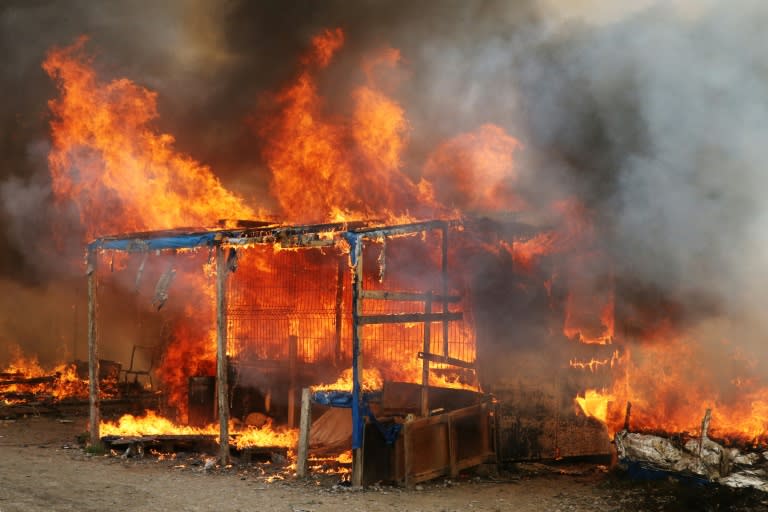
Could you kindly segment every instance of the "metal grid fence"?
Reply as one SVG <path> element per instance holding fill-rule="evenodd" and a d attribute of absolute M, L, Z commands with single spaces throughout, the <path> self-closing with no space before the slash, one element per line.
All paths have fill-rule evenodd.
<path fill-rule="evenodd" d="M 291 336 L 297 339 L 296 359 L 299 363 L 338 364 L 341 368 L 350 367 L 352 346 L 352 306 L 351 273 L 347 255 L 335 248 L 310 248 L 283 250 L 267 245 L 239 250 L 237 271 L 230 277 L 228 287 L 227 324 L 228 353 L 241 363 L 267 363 L 288 364 Z M 380 241 L 366 241 L 363 249 L 364 289 L 441 293 L 440 236 L 428 233 Z M 378 367 L 386 378 L 419 382 L 421 360 L 417 357 L 424 345 L 424 323 L 364 325 L 362 347 L 366 367 Z M 450 305 L 450 311 L 464 311 L 463 321 L 450 321 L 448 328 L 449 357 L 466 361 L 475 361 L 475 338 L 467 293 L 463 300 Z M 424 301 L 365 300 L 362 314 L 424 313 Z M 434 321 L 431 325 L 430 352 L 443 355 L 443 323 Z M 464 292 L 460 279 L 448 282 L 450 293 Z M 435 301 L 432 306 L 432 312 L 442 312 L 443 303 Z M 437 369 L 445 366 L 433 363 L 432 368 Z"/>

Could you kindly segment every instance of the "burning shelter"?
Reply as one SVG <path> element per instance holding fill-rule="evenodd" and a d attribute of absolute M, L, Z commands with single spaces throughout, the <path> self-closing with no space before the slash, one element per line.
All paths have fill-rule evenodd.
<path fill-rule="evenodd" d="M 171 389 L 170 404 L 178 409 L 187 405 L 188 419 L 193 417 L 193 402 L 183 403 L 184 396 L 192 397 L 196 378 L 215 378 L 215 386 L 221 460 L 229 460 L 230 417 L 254 412 L 277 416 L 290 427 L 297 426 L 298 390 L 327 382 L 320 394 L 327 404 L 351 407 L 353 474 L 358 484 L 375 480 L 363 476 L 363 446 L 380 462 L 364 465 L 370 473 L 395 456 L 386 454 L 384 446 L 393 444 L 403 424 L 392 416 L 414 415 L 427 419 L 420 431 L 415 423 L 404 428 L 405 450 L 383 476 L 378 468 L 377 479 L 388 476 L 408 482 L 447 473 L 494 458 L 492 409 L 477 390 L 475 331 L 465 283 L 459 274 L 451 273 L 449 240 L 460 234 L 460 222 L 439 220 L 397 225 L 363 222 L 293 226 L 259 222 L 238 222 L 236 227 L 204 231 L 175 230 L 99 238 L 88 246 L 90 401 L 91 443 L 100 442 L 98 346 L 109 341 L 97 326 L 98 284 L 112 273 L 135 271 L 137 281 L 154 266 L 151 257 L 163 261 L 153 296 L 153 304 L 159 310 L 172 292 L 171 280 L 188 280 L 194 265 L 173 262 L 179 259 L 197 260 L 199 273 L 207 268 L 215 290 L 210 296 L 214 322 L 208 325 L 211 339 L 215 339 L 215 367 L 187 359 L 179 369 L 190 384 L 188 395 Z M 428 454 L 414 437 L 434 436 L 433 415 L 463 408 L 460 422 L 439 421 L 444 444 L 433 446 Z M 381 427 L 380 415 L 388 416 L 390 437 L 375 445 L 371 428 L 365 442 L 366 423 Z M 197 277 L 192 280 L 204 289 L 212 284 Z M 117 271 L 113 260 L 116 254 L 124 257 Z M 426 465 L 412 462 L 412 458 L 427 460 Z"/>

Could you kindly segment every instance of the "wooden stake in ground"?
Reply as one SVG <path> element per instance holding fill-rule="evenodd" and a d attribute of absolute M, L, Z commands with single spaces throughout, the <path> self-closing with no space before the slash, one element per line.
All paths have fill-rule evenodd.
<path fill-rule="evenodd" d="M 96 447 L 100 445 L 100 430 L 99 426 L 100 420 L 99 385 L 98 381 L 99 369 L 99 363 L 97 355 L 96 311 L 97 289 L 96 267 L 97 257 L 95 250 L 89 246 L 87 256 L 88 304 L 88 350 L 89 372 L 89 420 L 90 442 L 91 446 Z"/>
<path fill-rule="evenodd" d="M 304 478 L 308 476 L 308 454 L 310 437 L 311 419 L 311 411 L 310 388 L 303 388 L 301 398 L 300 427 L 297 451 L 297 459 L 296 474 L 298 478 Z"/>
<path fill-rule="evenodd" d="M 631 408 L 631 402 L 627 401 L 625 414 L 624 429 L 625 431 L 629 431 L 630 426 Z"/>
<path fill-rule="evenodd" d="M 699 457 L 701 457 L 703 449 L 704 441 L 708 438 L 707 433 L 708 435 L 708 430 L 711 418 L 711 409 L 707 408 L 704 416 L 702 420 L 701 433 L 699 444 Z"/>

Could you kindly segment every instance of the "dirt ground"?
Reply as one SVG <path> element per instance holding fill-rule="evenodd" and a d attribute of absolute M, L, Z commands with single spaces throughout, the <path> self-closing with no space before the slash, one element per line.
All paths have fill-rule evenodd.
<path fill-rule="evenodd" d="M 0 512 L 33 511 L 231 511 L 336 512 L 404 510 L 411 511 L 515 511 L 734 510 L 768 510 L 768 496 L 755 491 L 736 491 L 715 487 L 692 487 L 669 481 L 637 482 L 616 471 L 594 464 L 518 464 L 507 467 L 497 476 L 464 475 L 454 480 L 440 480 L 409 490 L 385 486 L 356 490 L 340 485 L 337 475 L 317 475 L 306 481 L 295 480 L 288 469 L 273 462 L 240 464 L 227 468 L 213 467 L 210 457 L 202 454 L 180 454 L 175 457 L 148 455 L 142 458 L 87 454 L 77 443 L 77 436 L 85 431 L 86 418 L 62 419 L 32 417 L 0 421 Z"/>

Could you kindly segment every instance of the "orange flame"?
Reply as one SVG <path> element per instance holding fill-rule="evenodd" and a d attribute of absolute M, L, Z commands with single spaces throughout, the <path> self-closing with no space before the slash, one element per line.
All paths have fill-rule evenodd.
<path fill-rule="evenodd" d="M 212 226 L 220 218 L 253 218 L 254 211 L 243 204 L 242 199 L 225 189 L 209 168 L 174 150 L 174 136 L 158 132 L 151 124 L 157 117 L 156 94 L 124 78 L 105 83 L 98 80 L 84 49 L 87 38 L 81 37 L 75 44 L 64 48 L 55 48 L 48 53 L 43 68 L 57 83 L 61 97 L 49 103 L 53 117 L 51 124 L 52 148 L 49 154 L 49 165 L 55 198 L 60 202 L 71 201 L 77 208 L 88 239 L 114 232 L 172 228 L 182 226 Z"/>
<path fill-rule="evenodd" d="M 524 205 L 514 189 L 517 176 L 513 158 L 514 153 L 521 147 L 519 142 L 505 133 L 501 127 L 486 123 L 474 132 L 459 135 L 440 145 L 429 158 L 424 168 L 424 177 L 434 186 L 436 198 L 443 204 L 450 208 L 466 212 L 511 212 L 521 210 Z"/>
<path fill-rule="evenodd" d="M 316 85 L 316 74 L 330 64 L 331 57 L 343 40 L 341 30 L 328 31 L 314 40 L 315 47 L 303 60 L 304 66 L 295 81 L 274 99 L 282 109 L 275 119 L 263 121 L 261 134 L 266 141 L 264 155 L 273 177 L 272 189 L 288 221 L 304 222 L 339 221 L 352 218 L 402 218 L 410 208 L 432 204 L 427 185 L 416 186 L 402 171 L 401 158 L 408 126 L 403 109 L 372 83 L 359 87 L 352 93 L 353 111 L 351 120 L 323 115 L 323 102 Z M 368 67 L 397 66 L 398 53 L 387 50 L 382 58 L 371 61 Z"/>
<path fill-rule="evenodd" d="M 585 392 L 584 396 L 576 396 L 575 401 L 587 417 L 593 417 L 606 424 L 608 417 L 608 405 L 616 399 L 612 395 L 601 391 L 590 389 Z"/>
<path fill-rule="evenodd" d="M 160 435 L 218 435 L 218 425 L 210 425 L 200 428 L 177 424 L 159 415 L 154 411 L 148 411 L 144 416 L 138 417 L 128 414 L 124 415 L 116 422 L 100 422 L 100 431 L 103 436 L 113 436 L 136 437 Z M 231 442 L 239 449 L 257 446 L 262 447 L 282 447 L 295 448 L 298 438 L 298 431 L 294 429 L 274 429 L 270 422 L 258 428 L 252 427 L 241 429 L 230 428 Z"/>
<path fill-rule="evenodd" d="M 89 381 L 78 376 L 76 365 L 63 363 L 55 365 L 46 370 L 39 362 L 36 356 L 26 356 L 20 350 L 16 348 L 14 360 L 1 372 L 9 377 L 5 384 L 0 378 L 0 390 L 4 395 L 21 394 L 30 395 L 34 397 L 44 397 L 49 400 L 58 401 L 69 399 L 86 400 L 89 395 Z M 104 379 L 100 390 L 102 398 L 109 398 L 114 397 L 117 375 L 110 377 L 110 381 Z M 5 403 L 19 403 L 24 400 L 5 398 Z M 31 383 L 19 382 L 27 379 L 45 379 L 40 381 Z M 10 385 L 9 381 L 18 382 Z"/>

